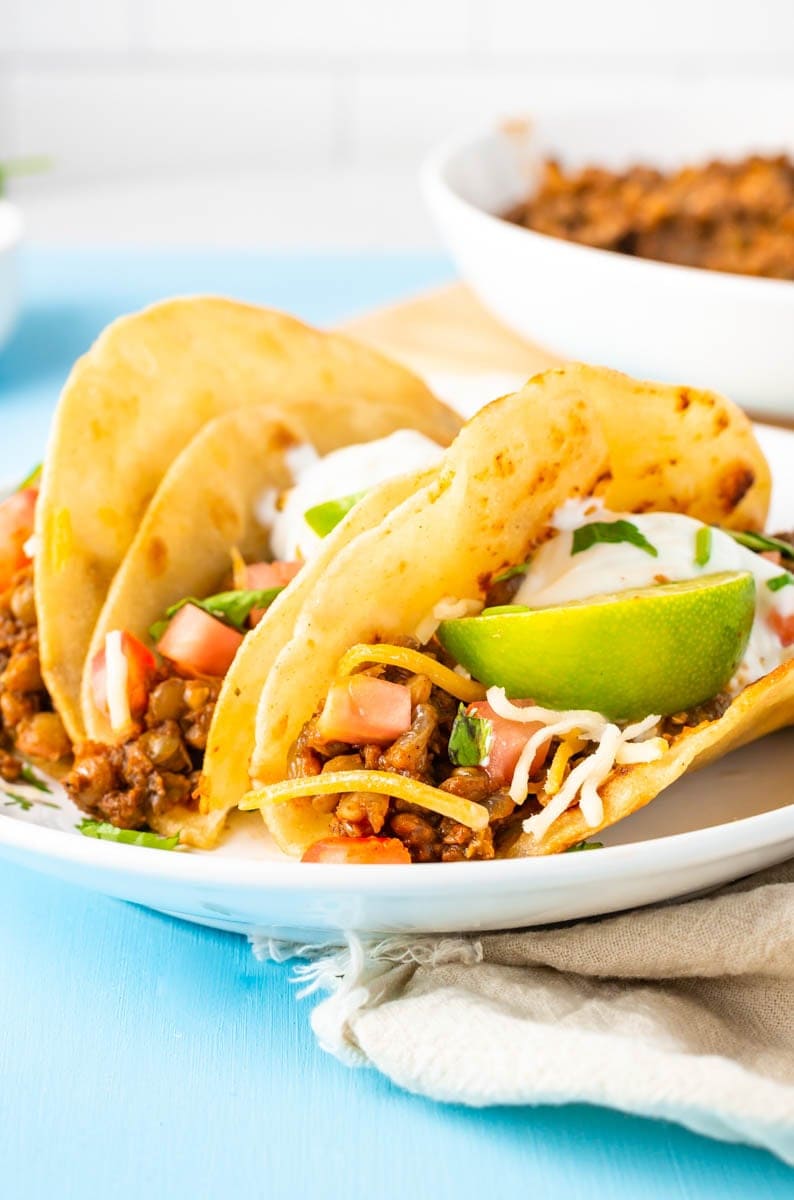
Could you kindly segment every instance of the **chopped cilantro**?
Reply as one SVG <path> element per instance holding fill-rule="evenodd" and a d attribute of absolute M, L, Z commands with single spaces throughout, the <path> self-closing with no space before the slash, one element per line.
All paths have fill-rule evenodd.
<path fill-rule="evenodd" d="M 776 592 L 787 586 L 794 584 L 794 577 L 791 573 L 785 572 L 766 581 L 767 588 L 772 592 Z"/>
<path fill-rule="evenodd" d="M 467 715 L 465 706 L 461 703 L 452 728 L 448 748 L 450 761 L 457 766 L 475 766 L 483 764 L 487 759 L 493 734 L 491 721 L 474 715 Z"/>
<path fill-rule="evenodd" d="M 28 764 L 23 764 L 21 771 L 21 777 L 26 783 L 40 791 L 47 793 L 51 793 L 51 789 L 44 781 L 39 778 Z"/>
<path fill-rule="evenodd" d="M 566 853 L 595 850 L 603 848 L 603 843 L 594 841 L 581 841 L 567 848 Z"/>
<path fill-rule="evenodd" d="M 712 545 L 712 530 L 710 526 L 703 526 L 697 530 L 695 537 L 695 564 L 701 567 L 707 565 L 711 557 Z"/>
<path fill-rule="evenodd" d="M 178 611 L 186 605 L 191 604 L 202 609 L 209 614 L 241 632 L 245 632 L 245 624 L 253 608 L 268 608 L 284 587 L 275 587 L 270 589 L 252 590 L 235 590 L 214 595 L 202 600 L 194 597 L 186 597 L 166 610 L 165 619 L 154 623 L 148 630 L 151 637 L 155 642 L 164 634 L 169 622 Z"/>
<path fill-rule="evenodd" d="M 121 829 L 109 823 L 84 819 L 76 827 L 81 834 L 88 837 L 163 850 L 174 850 L 179 844 L 180 838 L 179 834 L 169 837 L 163 836 L 147 831 Z"/>
<path fill-rule="evenodd" d="M 575 555 L 587 550 L 597 543 L 629 543 L 653 557 L 658 557 L 658 550 L 645 537 L 635 524 L 622 519 L 613 522 L 599 521 L 582 526 L 574 531 L 571 554 Z"/>
<path fill-rule="evenodd" d="M 18 794 L 10 792 L 2 792 L 7 798 L 4 802 L 4 806 L 9 807 L 15 805 L 25 812 L 30 811 L 33 807 L 34 802 Z"/>
<path fill-rule="evenodd" d="M 58 805 L 52 802 L 43 800 L 32 800 L 10 791 L 0 790 L 1 795 L 7 798 L 3 801 L 4 807 L 16 806 L 26 813 L 34 807 L 40 807 L 44 806 L 54 809 L 58 809 Z"/>

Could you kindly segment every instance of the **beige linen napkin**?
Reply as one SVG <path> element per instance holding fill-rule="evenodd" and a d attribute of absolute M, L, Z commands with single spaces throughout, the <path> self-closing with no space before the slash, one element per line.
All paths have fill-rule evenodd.
<path fill-rule="evenodd" d="M 437 1099 L 473 1105 L 591 1103 L 678 1122 L 705 1135 L 763 1146 L 794 1164 L 794 861 L 699 898 L 559 927 L 466 937 L 396 938 L 367 942 L 350 935 L 346 951 L 291 946 L 254 938 L 254 950 L 261 958 L 307 957 L 296 973 L 311 991 L 323 986 L 332 993 L 314 1009 L 311 1022 L 322 1046 L 347 1062 L 372 1065 L 406 1089 Z"/>

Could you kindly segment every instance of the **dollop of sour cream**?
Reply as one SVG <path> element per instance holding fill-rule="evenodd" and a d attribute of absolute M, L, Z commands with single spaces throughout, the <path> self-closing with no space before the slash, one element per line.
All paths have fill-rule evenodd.
<path fill-rule="evenodd" d="M 722 572 L 749 571 L 756 581 L 756 614 L 745 655 L 728 689 L 735 693 L 794 656 L 794 646 L 784 647 L 770 619 L 775 612 L 782 618 L 794 615 L 794 585 L 772 590 L 766 584 L 785 573 L 784 568 L 737 543 L 729 534 L 715 528 L 710 528 L 710 552 L 706 563 L 696 562 L 696 537 L 703 523 L 685 515 L 669 513 L 615 513 L 593 500 L 568 500 L 552 517 L 551 524 L 558 532 L 537 550 L 513 602 L 536 608 L 582 600 L 601 594 L 651 586 L 657 583 L 682 581 Z M 574 530 L 593 522 L 629 521 L 657 551 L 656 557 L 631 542 L 599 543 L 572 555 Z"/>
<path fill-rule="evenodd" d="M 261 522 L 270 527 L 271 550 L 275 558 L 288 561 L 312 559 L 321 547 L 324 540 L 312 530 L 305 520 L 305 513 L 317 505 L 365 491 L 391 478 L 435 465 L 444 453 L 441 446 L 414 430 L 399 430 L 386 437 L 369 442 L 350 445 L 320 457 L 309 447 L 300 447 L 300 453 L 294 453 L 289 463 L 295 486 L 279 496 L 271 492 L 265 495 L 257 508 Z"/>

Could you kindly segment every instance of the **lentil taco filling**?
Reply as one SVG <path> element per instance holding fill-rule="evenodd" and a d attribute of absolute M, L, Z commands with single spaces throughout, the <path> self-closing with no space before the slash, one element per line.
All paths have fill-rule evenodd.
<path fill-rule="evenodd" d="M 506 215 L 508 219 L 537 232 L 636 257 L 745 275 L 794 280 L 794 161 L 791 157 L 753 154 L 735 162 L 713 161 L 666 172 L 642 164 L 620 172 L 597 166 L 568 170 L 553 159 L 541 163 L 538 186 L 533 195 Z"/>
<path fill-rule="evenodd" d="M 0 596 L 0 775 L 9 782 L 20 778 L 22 766 L 14 752 L 49 763 L 56 763 L 70 755 L 71 745 L 60 717 L 55 711 L 41 675 L 38 644 L 38 629 L 33 586 L 33 567 L 31 563 L 15 572 L 8 587 Z"/>
<path fill-rule="evenodd" d="M 528 805 L 516 806 L 502 782 L 480 766 L 455 765 L 448 752 L 461 701 L 426 675 L 396 666 L 382 664 L 367 666 L 350 678 L 383 681 L 402 691 L 410 703 L 410 726 L 387 744 L 374 740 L 351 744 L 325 735 L 321 710 L 305 725 L 289 755 L 289 776 L 296 779 L 353 771 L 391 772 L 484 807 L 489 821 L 479 830 L 409 800 L 375 792 L 353 792 L 315 796 L 311 802 L 318 811 L 331 813 L 330 835 L 348 838 L 393 837 L 401 842 L 414 862 L 423 862 L 494 858 L 496 838 L 509 835 L 510 821 L 520 817 Z M 453 665 L 435 639 L 421 650 L 428 661 Z M 417 639 L 404 639 L 403 645 L 418 652 L 421 646 Z"/>
<path fill-rule="evenodd" d="M 124 829 L 161 828 L 174 811 L 198 814 L 198 784 L 214 712 L 225 675 L 248 630 L 260 622 L 271 603 L 297 573 L 301 564 L 288 562 L 259 562 L 246 565 L 236 550 L 232 553 L 234 572 L 224 583 L 228 588 L 204 599 L 189 597 L 171 606 L 148 632 L 152 648 L 128 631 L 107 631 L 103 647 L 91 661 L 93 700 L 98 711 L 109 721 L 112 737 L 108 740 L 86 740 L 76 745 L 74 765 L 63 783 L 72 800 L 87 813 Z"/>
<path fill-rule="evenodd" d="M 40 468 L 36 468 L 20 486 L 0 504 L 0 776 L 8 781 L 20 779 L 23 767 L 18 754 L 54 765 L 71 755 L 71 744 L 61 717 L 56 711 L 42 675 L 39 646 L 39 627 L 34 585 L 34 523 L 39 494 L 38 487 Z"/>

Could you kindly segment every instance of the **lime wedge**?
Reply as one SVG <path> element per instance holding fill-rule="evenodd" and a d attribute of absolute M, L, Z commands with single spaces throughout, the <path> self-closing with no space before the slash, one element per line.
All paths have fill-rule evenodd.
<path fill-rule="evenodd" d="M 595 596 L 584 601 L 536 609 L 500 609 L 489 614 L 442 622 L 437 632 L 442 645 L 476 679 L 485 684 L 504 687 L 509 697 L 534 699 L 537 703 L 560 710 L 585 709 L 596 711 L 613 720 L 636 720 L 653 713 L 664 715 L 693 708 L 718 694 L 731 678 L 744 655 L 754 619 L 755 583 L 750 572 L 729 572 L 682 582 Z"/>
<path fill-rule="evenodd" d="M 327 536 L 344 518 L 347 514 L 366 493 L 364 490 L 356 493 L 323 502 L 308 509 L 304 514 L 304 519 L 314 533 L 321 537 Z"/>

